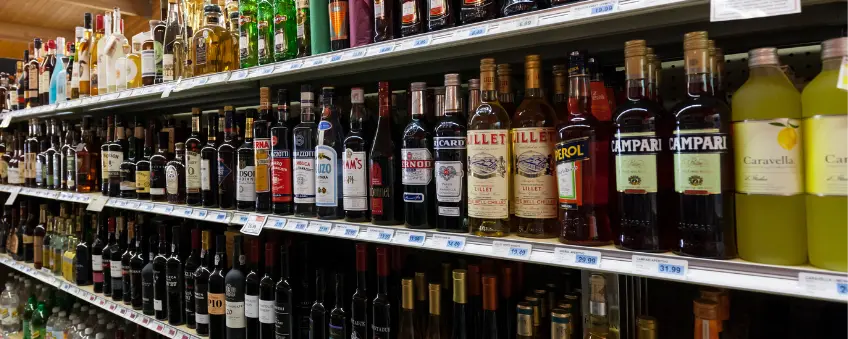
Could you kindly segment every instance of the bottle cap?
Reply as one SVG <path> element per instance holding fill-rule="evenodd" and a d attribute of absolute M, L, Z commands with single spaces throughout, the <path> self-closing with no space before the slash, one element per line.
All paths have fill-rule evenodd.
<path fill-rule="evenodd" d="M 586 61 L 586 51 L 572 51 L 569 56 L 568 72 L 569 76 L 578 76 L 587 74 Z"/>
<path fill-rule="evenodd" d="M 441 284 L 435 283 L 430 283 L 428 286 L 428 294 L 429 300 L 428 298 L 429 310 L 431 315 L 440 315 Z"/>
<path fill-rule="evenodd" d="M 497 284 L 497 278 L 492 275 L 487 275 L 482 278 L 482 291 L 483 297 L 482 306 L 484 310 L 489 310 L 493 311 L 497 310 L 497 301 L 498 297 Z"/>
<path fill-rule="evenodd" d="M 821 56 L 822 60 L 833 58 L 843 57 L 848 55 L 848 38 L 844 37 L 839 37 L 841 38 L 836 38 L 827 40 L 822 43 L 822 47 Z"/>
<path fill-rule="evenodd" d="M 709 44 L 708 33 L 705 31 L 697 31 L 695 32 L 689 32 L 684 35 L 684 50 L 705 49 L 709 48 Z"/>
<path fill-rule="evenodd" d="M 642 56 L 647 55 L 647 48 L 645 40 L 631 40 L 626 42 L 625 41 L 624 53 L 626 58 L 629 57 Z"/>
<path fill-rule="evenodd" d="M 461 269 L 453 270 L 452 276 L 453 278 L 453 300 L 454 302 L 463 304 L 466 303 L 466 270 Z"/>
<path fill-rule="evenodd" d="M 718 320 L 718 303 L 710 300 L 704 299 L 697 299 L 693 301 L 693 307 L 695 316 L 698 318 L 710 320 Z"/>
<path fill-rule="evenodd" d="M 460 75 L 456 73 L 453 73 L 449 74 L 445 74 L 444 79 L 444 85 L 447 86 L 460 86 L 461 82 L 460 79 Z"/>
<path fill-rule="evenodd" d="M 414 291 L 413 285 L 414 287 L 413 279 L 402 279 L 401 283 L 402 287 L 402 308 L 410 310 L 414 308 L 414 300 L 413 289 Z"/>
<path fill-rule="evenodd" d="M 470 91 L 471 90 L 479 90 L 480 88 L 480 79 L 469 79 L 468 86 Z"/>
<path fill-rule="evenodd" d="M 412 82 L 410 86 L 411 91 L 425 91 L 427 88 L 427 83 L 425 82 Z"/>

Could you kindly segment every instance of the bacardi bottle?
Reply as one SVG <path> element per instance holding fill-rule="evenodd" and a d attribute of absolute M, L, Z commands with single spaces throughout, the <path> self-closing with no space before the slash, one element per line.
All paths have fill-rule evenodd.
<path fill-rule="evenodd" d="M 468 205 L 466 154 L 466 129 L 465 122 L 461 118 L 460 90 L 461 82 L 459 74 L 445 74 L 445 92 L 444 109 L 437 109 L 438 123 L 433 132 L 434 137 L 435 173 L 437 213 L 436 228 L 441 231 L 468 233 L 467 212 Z"/>

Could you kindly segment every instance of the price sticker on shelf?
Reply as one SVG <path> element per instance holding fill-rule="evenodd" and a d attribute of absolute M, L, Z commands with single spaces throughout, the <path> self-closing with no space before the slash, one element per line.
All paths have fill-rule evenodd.
<path fill-rule="evenodd" d="M 119 203 L 119 199 L 115 198 L 110 198 L 112 199 L 108 199 L 105 205 L 107 207 L 116 207 Z"/>
<path fill-rule="evenodd" d="M 147 326 L 151 323 L 150 318 L 146 317 L 147 316 L 142 316 L 141 319 L 141 324 L 145 326 Z"/>
<path fill-rule="evenodd" d="M 241 233 L 250 235 L 257 236 L 261 233 L 262 229 L 267 222 L 269 218 L 265 215 L 259 214 L 250 214 L 247 221 L 241 229 Z"/>
<path fill-rule="evenodd" d="M 688 261 L 684 260 L 658 257 L 639 255 L 632 255 L 632 269 L 633 273 L 657 276 L 675 279 L 686 279 L 688 271 Z"/>
<path fill-rule="evenodd" d="M 129 201 L 122 199 L 118 202 L 118 207 L 122 208 L 126 208 L 130 205 L 130 201 Z"/>
<path fill-rule="evenodd" d="M 844 300 L 848 300 L 848 276 L 844 275 L 840 276 L 824 274 L 801 272 L 798 278 L 799 286 L 807 293 L 811 295 L 830 298 L 836 298 Z"/>
<path fill-rule="evenodd" d="M 532 251 L 532 245 L 524 243 L 520 243 L 504 241 L 493 241 L 492 253 L 495 255 L 505 257 L 518 259 L 522 259 L 526 260 L 530 258 Z"/>
<path fill-rule="evenodd" d="M 356 59 L 363 57 L 366 53 L 367 52 L 367 48 L 357 48 L 343 53 L 342 60 L 344 61 Z"/>
<path fill-rule="evenodd" d="M 328 63 L 334 63 L 343 60 L 343 54 L 341 53 L 339 53 L 328 57 Z"/>
<path fill-rule="evenodd" d="M 411 231 L 403 230 L 398 230 L 395 234 L 393 241 L 393 243 L 397 244 L 420 247 L 423 246 L 426 238 L 426 233 L 420 232 Z"/>
<path fill-rule="evenodd" d="M 601 257 L 601 252 L 588 250 L 567 248 L 563 247 L 556 247 L 554 253 L 554 262 L 560 264 L 570 266 L 577 266 L 589 268 L 600 268 L 602 255 Z"/>
<path fill-rule="evenodd" d="M 356 238 L 359 233 L 360 227 L 355 225 L 335 224 L 331 234 L 335 236 L 347 238 Z"/>
<path fill-rule="evenodd" d="M 118 305 L 113 303 L 109 303 L 108 309 L 114 313 L 117 310 L 118 306 Z"/>
<path fill-rule="evenodd" d="M 61 192 L 59 195 L 59 199 L 65 201 L 70 200 L 72 199 L 72 195 L 69 193 L 65 192 Z"/>
<path fill-rule="evenodd" d="M 332 224 L 328 222 L 310 221 L 306 232 L 312 233 L 319 234 L 329 234 L 332 229 Z"/>
<path fill-rule="evenodd" d="M 152 326 L 152 330 L 160 334 L 165 335 L 166 331 L 166 328 L 164 324 L 160 322 L 156 321 L 154 321 Z"/>
<path fill-rule="evenodd" d="M 207 85 L 208 84 L 212 84 L 224 82 L 228 80 L 230 75 L 230 72 L 224 72 L 220 73 L 214 74 L 208 77 Z"/>
<path fill-rule="evenodd" d="M 479 25 L 465 28 L 459 30 L 454 34 L 453 39 L 456 40 L 462 40 L 472 38 L 480 37 L 484 36 L 488 34 L 489 26 L 488 24 Z"/>
<path fill-rule="evenodd" d="M 303 61 L 296 61 L 288 63 L 287 65 L 288 67 L 284 69 L 289 71 L 301 69 L 303 65 Z"/>
<path fill-rule="evenodd" d="M 287 219 L 283 218 L 279 218 L 271 217 L 273 218 L 269 218 L 269 220 L 266 224 L 266 226 L 272 228 L 281 230 L 285 228 Z"/>
<path fill-rule="evenodd" d="M 375 46 L 369 47 L 367 52 L 366 55 L 369 56 L 380 55 L 393 52 L 397 44 L 393 43 L 389 43 L 379 46 Z"/>
<path fill-rule="evenodd" d="M 78 202 L 87 203 L 92 199 L 91 197 L 85 194 L 77 194 L 76 199 Z"/>
<path fill-rule="evenodd" d="M 394 230 L 374 227 L 369 227 L 367 230 L 367 237 L 373 241 L 384 242 L 388 243 L 391 242 L 394 235 Z"/>
<path fill-rule="evenodd" d="M 231 221 L 233 223 L 238 224 L 242 224 L 242 225 L 248 222 L 249 216 L 248 214 L 235 213 Z"/>
<path fill-rule="evenodd" d="M 184 216 L 184 212 L 186 209 L 187 208 L 180 207 L 176 207 L 171 211 L 170 215 L 175 216 L 181 217 Z"/>
<path fill-rule="evenodd" d="M 118 98 L 121 99 L 127 98 L 132 96 L 133 94 L 133 90 L 124 90 L 119 93 Z"/>
<path fill-rule="evenodd" d="M 305 63 L 310 67 L 319 66 L 323 64 L 325 60 L 324 57 L 315 57 L 310 60 L 307 60 Z"/>
<path fill-rule="evenodd" d="M 139 209 L 140 205 L 140 203 L 135 201 L 130 201 L 129 203 L 128 201 L 127 207 L 128 209 L 137 210 Z"/>
<path fill-rule="evenodd" d="M 422 47 L 429 46 L 432 40 L 432 36 L 430 34 L 418 37 L 403 42 L 402 46 L 402 50 L 407 50 Z"/>
<path fill-rule="evenodd" d="M 170 215 L 174 208 L 174 206 L 163 204 L 156 204 L 153 210 L 155 212 L 153 213 Z"/>
<path fill-rule="evenodd" d="M 3 119 L 2 122 L 1 124 L 0 122 L 0 128 L 7 128 L 9 125 L 13 117 L 12 114 L 6 114 Z"/>
<path fill-rule="evenodd" d="M 308 226 L 308 222 L 305 220 L 294 219 L 290 219 L 287 221 L 286 228 L 287 230 L 294 231 L 305 232 Z"/>
<path fill-rule="evenodd" d="M 101 212 L 103 209 L 106 203 L 110 200 L 108 197 L 104 196 L 95 196 L 93 200 L 87 206 L 86 210 L 88 211 L 97 212 Z"/>
<path fill-rule="evenodd" d="M 600 1 L 583 4 L 572 7 L 571 11 L 573 20 L 609 14 L 618 10 L 618 0 L 607 0 L 605 1 Z"/>
<path fill-rule="evenodd" d="M 134 321 L 138 318 L 138 314 L 134 312 L 129 312 L 129 316 L 130 320 Z"/>
<path fill-rule="evenodd" d="M 197 78 L 195 79 L 194 84 L 195 87 L 200 86 L 206 85 L 209 82 L 210 78 L 209 76 L 202 76 L 204 77 Z"/>
<path fill-rule="evenodd" d="M 228 81 L 229 82 L 239 81 L 245 79 L 249 73 L 249 70 L 246 69 L 233 72 Z"/>
<path fill-rule="evenodd" d="M 101 102 L 106 101 L 110 101 L 118 99 L 120 93 L 110 93 L 112 94 L 108 94 L 102 97 Z"/>
<path fill-rule="evenodd" d="M 255 68 L 251 70 L 248 77 L 251 78 L 265 76 L 270 74 L 273 73 L 274 69 L 275 69 L 275 65 L 267 65 L 269 66 L 258 67 L 260 68 Z"/>
<path fill-rule="evenodd" d="M 118 313 L 122 316 L 127 317 L 129 314 L 129 310 L 124 307 L 119 307 L 119 311 Z"/>
<path fill-rule="evenodd" d="M 500 24 L 500 32 L 505 32 L 525 29 L 529 28 L 534 27 L 538 24 L 538 15 L 529 15 L 513 19 Z"/>
<path fill-rule="evenodd" d="M 144 211 L 151 212 L 154 208 L 154 204 L 150 203 L 141 203 L 140 205 L 140 209 Z"/>
<path fill-rule="evenodd" d="M 6 198 L 5 205 L 8 206 L 12 206 L 14 203 L 21 189 L 20 187 L 13 187 L 10 191 L 10 195 Z"/>
<path fill-rule="evenodd" d="M 179 332 L 177 336 L 173 337 L 175 338 L 178 339 L 191 339 L 193 338 L 189 335 L 183 332 Z"/>
<path fill-rule="evenodd" d="M 435 248 L 440 249 L 454 251 L 463 251 L 466 244 L 466 238 L 462 236 L 458 236 L 441 234 L 434 234 L 432 237 L 432 242 Z"/>
<path fill-rule="evenodd" d="M 230 216 L 229 213 L 221 211 L 210 211 L 207 215 L 205 219 L 205 220 L 213 222 L 225 223 L 229 223 Z"/>
<path fill-rule="evenodd" d="M 191 215 L 192 218 L 197 219 L 205 219 L 207 216 L 209 212 L 205 209 L 194 209 Z"/>

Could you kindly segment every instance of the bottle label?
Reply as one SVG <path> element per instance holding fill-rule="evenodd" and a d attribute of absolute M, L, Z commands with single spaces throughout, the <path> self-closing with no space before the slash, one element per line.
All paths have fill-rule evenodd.
<path fill-rule="evenodd" d="M 254 166 L 247 166 L 241 163 L 238 171 L 237 184 L 237 201 L 254 201 L 255 197 L 255 187 Z"/>
<path fill-rule="evenodd" d="M 405 148 L 401 150 L 402 182 L 405 185 L 427 185 L 431 182 L 433 173 L 433 158 L 431 152 L 425 148 Z"/>
<path fill-rule="evenodd" d="M 175 80 L 174 54 L 163 54 L 163 80 L 167 82 L 167 81 L 171 81 Z"/>
<path fill-rule="evenodd" d="M 402 12 L 401 23 L 404 25 L 411 25 L 415 24 L 419 21 L 418 16 L 417 9 L 415 5 L 416 1 L 412 0 L 407 0 L 402 2 Z"/>
<path fill-rule="evenodd" d="M 517 332 L 518 336 L 525 337 L 533 337 L 533 319 L 532 310 L 526 312 L 520 309 L 518 311 L 517 328 Z"/>
<path fill-rule="evenodd" d="M 136 171 L 135 183 L 136 187 L 136 193 L 150 193 L 150 171 Z"/>
<path fill-rule="evenodd" d="M 247 30 L 241 30 L 241 34 L 239 38 L 239 56 L 241 60 L 249 59 L 250 53 L 249 39 L 248 35 Z"/>
<path fill-rule="evenodd" d="M 291 331 L 291 307 L 288 303 L 282 302 L 274 302 L 274 310 L 276 318 L 275 325 L 275 333 L 277 339 L 281 338 L 290 339 Z"/>
<path fill-rule="evenodd" d="M 156 73 L 156 54 L 155 50 L 141 50 L 141 67 L 142 77 L 155 77 Z M 80 63 L 75 63 L 74 66 L 75 66 Z"/>
<path fill-rule="evenodd" d="M 468 165 L 470 173 L 468 180 L 468 215 L 472 217 L 490 219 L 504 219 L 509 217 L 509 180 L 508 176 L 509 146 L 508 142 L 509 136 L 508 130 L 472 130 L 467 133 L 467 143 Z"/>
<path fill-rule="evenodd" d="M 721 153 L 727 152 L 728 135 L 721 133 L 716 129 L 704 129 L 700 130 L 678 130 L 674 131 L 675 136 L 670 139 L 670 149 L 673 153 L 674 169 L 675 191 L 687 195 L 702 195 L 721 194 L 722 189 L 721 174 Z"/>
<path fill-rule="evenodd" d="M 316 175 L 315 179 L 316 193 L 316 206 L 333 207 L 338 206 L 338 185 L 341 179 L 338 173 L 340 159 L 339 159 L 336 151 L 332 147 L 324 145 L 320 145 L 316 147 Z"/>
<path fill-rule="evenodd" d="M 555 139 L 556 138 L 554 128 L 516 128 L 511 131 L 515 161 L 514 190 L 515 215 L 523 218 L 546 219 L 557 218 L 555 166 L 553 154 Z"/>
<path fill-rule="evenodd" d="M 345 337 L 345 333 L 344 326 L 339 326 L 331 324 L 329 324 L 328 339 L 349 339 Z"/>
<path fill-rule="evenodd" d="M 207 295 L 208 302 L 207 303 L 208 315 L 226 315 L 225 306 L 226 302 L 225 299 L 225 295 L 222 293 L 213 293 L 209 292 Z"/>
<path fill-rule="evenodd" d="M 591 113 L 600 121 L 610 121 L 612 118 L 612 112 L 615 111 L 614 103 L 607 94 L 607 90 L 603 81 L 590 81 L 591 101 Z"/>
<path fill-rule="evenodd" d="M 204 314 L 196 313 L 195 316 L 195 322 L 198 324 L 209 324 L 209 314 Z"/>
<path fill-rule="evenodd" d="M 615 158 L 616 191 L 625 194 L 637 194 L 656 193 L 658 189 L 657 156 L 662 150 L 662 140 L 656 137 L 656 132 L 635 132 L 631 133 L 617 133 L 611 143 L 611 151 Z"/>
<path fill-rule="evenodd" d="M 47 71 L 42 71 L 39 77 L 39 92 L 42 93 L 49 93 L 50 85 L 50 77 L 51 73 Z"/>
<path fill-rule="evenodd" d="M 93 255 L 92 258 L 92 269 L 95 273 L 98 272 L 102 272 L 103 268 L 103 264 L 102 257 L 101 255 Z M 102 277 L 101 280 L 102 282 Z"/>
<path fill-rule="evenodd" d="M 193 64 L 198 66 L 207 64 L 207 47 L 205 39 L 194 39 L 193 41 L 196 43 L 195 48 L 195 54 L 196 56 Z M 209 34 L 204 31 L 204 35 Z"/>
<path fill-rule="evenodd" d="M 810 194 L 822 196 L 832 195 L 839 196 L 848 196 L 848 159 L 848 146 L 845 141 L 848 130 L 848 115 L 818 115 L 803 120 L 802 124 L 804 143 L 804 156 L 806 167 L 806 191 Z"/>
<path fill-rule="evenodd" d="M 186 164 L 185 168 L 186 174 L 186 193 L 199 193 L 201 188 L 201 171 L 200 164 L 201 162 L 199 153 L 191 151 L 186 151 Z"/>
<path fill-rule="evenodd" d="M 210 164 L 211 160 L 207 159 L 200 160 L 200 175 L 201 191 L 208 191 L 212 190 L 210 179 Z"/>
<path fill-rule="evenodd" d="M 34 238 L 33 245 L 34 250 L 33 252 L 34 262 L 42 263 L 43 265 L 43 251 L 41 250 L 43 246 L 43 237 L 41 236 L 36 236 L 32 238 Z"/>
<path fill-rule="evenodd" d="M 344 40 L 348 39 L 348 1 L 334 1 L 329 3 L 330 33 L 330 40 Z"/>
<path fill-rule="evenodd" d="M 264 300 L 260 299 L 258 302 L 258 315 L 260 323 L 265 324 L 275 324 L 275 311 L 274 307 L 275 301 L 273 300 Z"/>
<path fill-rule="evenodd" d="M 245 328 L 245 302 L 226 301 L 226 328 Z"/>
<path fill-rule="evenodd" d="M 368 195 L 366 165 L 367 163 L 366 152 L 355 152 L 349 148 L 345 150 L 343 162 L 343 204 L 344 210 L 357 211 L 364 211 L 368 209 L 367 196 Z"/>
<path fill-rule="evenodd" d="M 254 140 L 254 150 L 255 166 L 256 170 L 255 175 L 255 191 L 258 193 L 266 193 L 271 191 L 270 166 L 271 159 L 270 148 L 271 139 L 266 138 Z"/>
<path fill-rule="evenodd" d="M 245 310 L 244 308 L 245 317 L 252 318 L 259 318 L 259 295 L 245 295 Z"/>
<path fill-rule="evenodd" d="M 108 155 L 108 175 L 116 178 L 120 178 L 120 166 L 123 161 L 123 152 L 110 151 Z"/>
<path fill-rule="evenodd" d="M 111 259 L 110 264 L 110 274 L 112 278 L 122 278 L 122 273 L 123 269 L 121 260 L 116 261 Z"/>
<path fill-rule="evenodd" d="M 179 172 L 176 166 L 168 166 L 166 169 L 166 190 L 167 194 L 172 195 L 179 195 Z"/>
<path fill-rule="evenodd" d="M 258 20 L 257 24 L 258 30 L 258 58 L 264 59 L 270 57 L 271 48 L 266 44 L 270 41 L 272 41 L 270 36 L 268 36 L 269 31 L 268 30 L 269 22 L 264 20 Z"/>
<path fill-rule="evenodd" d="M 740 193 L 753 194 L 782 195 L 796 195 L 804 192 L 803 182 L 800 120 L 794 119 L 775 119 L 771 120 L 742 121 L 733 123 L 734 147 L 736 183 L 736 191 Z"/>
<path fill-rule="evenodd" d="M 154 310 L 157 311 L 163 311 L 163 300 L 153 298 L 155 299 L 153 300 L 154 306 Z"/>
<path fill-rule="evenodd" d="M 385 13 L 384 4 L 384 0 L 374 0 L 374 15 L 375 19 L 384 19 L 384 11 Z"/>
<path fill-rule="evenodd" d="M 589 137 L 584 137 L 561 142 L 556 145 L 555 153 L 557 165 L 557 183 L 559 198 L 560 208 L 565 209 L 576 209 L 583 204 L 583 192 L 582 181 L 584 161 L 590 159 Z"/>
<path fill-rule="evenodd" d="M 272 182 L 272 201 L 276 203 L 292 202 L 291 156 L 289 150 L 273 150 L 272 153 L 271 176 Z"/>
<path fill-rule="evenodd" d="M 296 153 L 294 173 L 295 180 L 294 189 L 294 203 L 315 203 L 315 168 L 314 151 L 300 151 Z"/>

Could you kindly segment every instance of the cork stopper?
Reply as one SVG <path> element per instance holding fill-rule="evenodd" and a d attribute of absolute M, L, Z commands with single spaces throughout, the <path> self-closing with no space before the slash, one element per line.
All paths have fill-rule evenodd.
<path fill-rule="evenodd" d="M 495 59 L 491 58 L 485 58 L 480 60 L 480 68 L 481 72 L 495 72 L 496 68 L 495 61 Z"/>
<path fill-rule="evenodd" d="M 482 277 L 483 301 L 483 309 L 486 310 L 497 311 L 497 302 L 498 298 L 497 287 L 497 280 L 495 276 L 490 275 L 486 275 Z"/>
<path fill-rule="evenodd" d="M 689 32 L 684 35 L 684 50 L 706 49 L 710 47 L 709 46 L 708 33 L 705 31 L 698 31 L 694 32 Z"/>
<path fill-rule="evenodd" d="M 627 79 L 644 79 L 645 77 L 646 66 L 648 62 L 646 57 L 647 53 L 646 40 L 631 40 L 626 42 L 624 51 L 625 57 L 625 67 Z"/>
<path fill-rule="evenodd" d="M 844 37 L 839 37 L 841 38 L 836 38 L 827 40 L 822 43 L 822 47 L 821 56 L 822 60 L 834 58 L 840 58 L 848 55 L 848 38 Z"/>
<path fill-rule="evenodd" d="M 470 90 L 479 90 L 480 88 L 480 79 L 469 79 L 468 86 Z"/>
<path fill-rule="evenodd" d="M 445 74 L 444 79 L 444 85 L 447 86 L 460 86 L 461 82 L 460 75 L 456 73 L 452 73 L 450 74 Z"/>
<path fill-rule="evenodd" d="M 718 303 L 710 300 L 704 299 L 698 299 L 693 301 L 693 307 L 695 316 L 698 318 L 710 320 L 718 320 Z"/>

